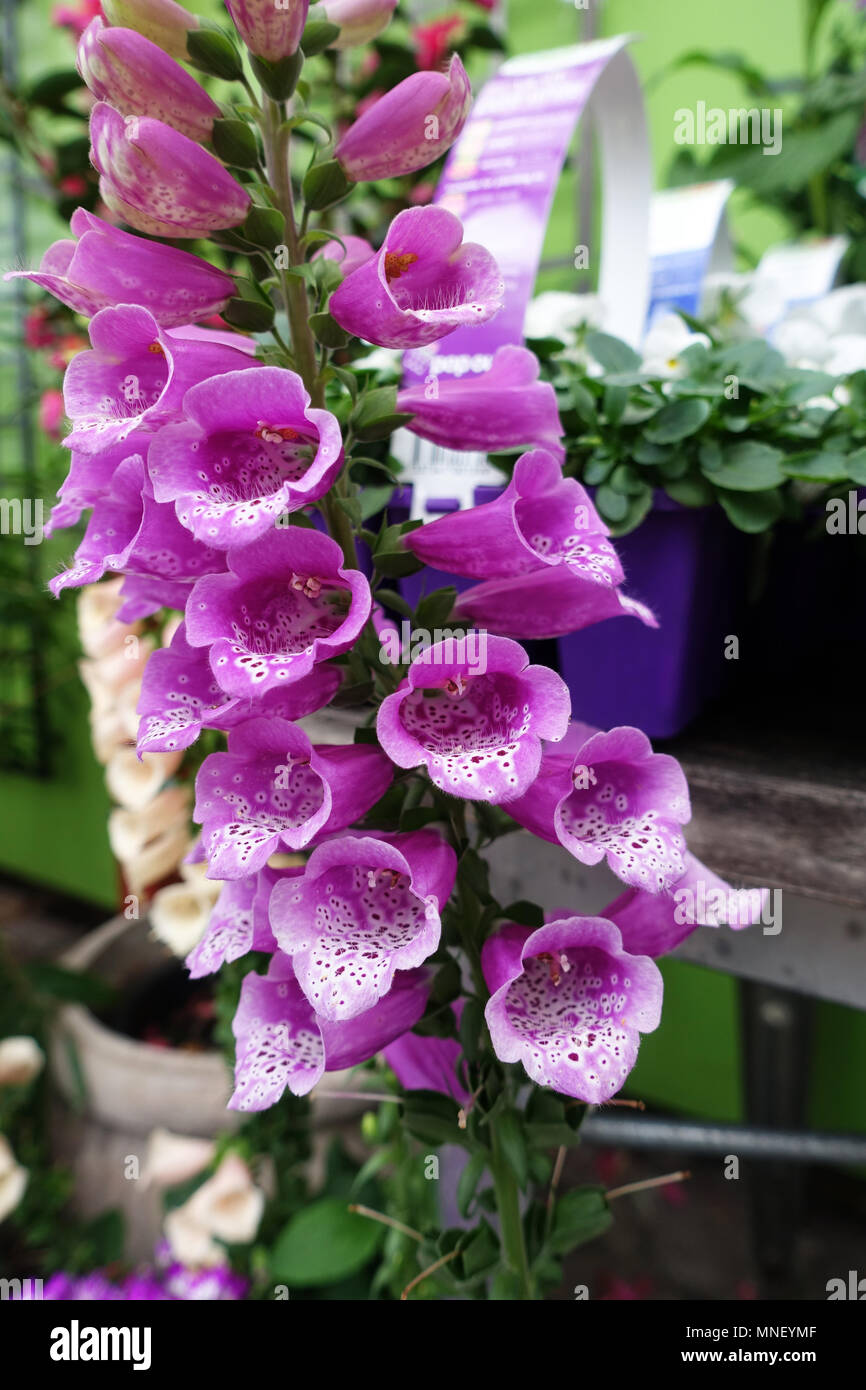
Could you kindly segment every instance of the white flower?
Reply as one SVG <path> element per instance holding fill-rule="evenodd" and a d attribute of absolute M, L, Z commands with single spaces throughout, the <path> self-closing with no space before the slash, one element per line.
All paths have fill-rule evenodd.
<path fill-rule="evenodd" d="M 643 371 L 655 377 L 668 378 L 684 375 L 687 369 L 681 355 L 689 347 L 696 344 L 709 346 L 709 340 L 705 334 L 692 332 L 678 314 L 662 314 L 650 327 L 643 344 Z"/>
<path fill-rule="evenodd" d="M 116 621 L 115 615 L 122 603 L 120 593 L 123 577 L 119 576 L 111 581 L 86 586 L 80 591 L 77 603 L 77 612 L 79 639 L 86 655 L 90 657 L 100 657 L 122 645 L 124 634 L 139 631 L 139 625 L 126 625 Z"/>
<path fill-rule="evenodd" d="M 773 277 L 751 273 L 717 272 L 706 276 L 699 316 L 718 331 L 721 337 L 729 340 L 762 337 L 784 316 L 787 301 L 783 285 Z"/>
<path fill-rule="evenodd" d="M 157 1128 L 150 1134 L 142 1179 L 146 1185 L 153 1185 L 160 1188 L 174 1186 L 187 1181 L 203 1170 L 214 1159 L 215 1145 L 211 1140 L 190 1136 L 177 1135 L 164 1128 Z"/>
<path fill-rule="evenodd" d="M 183 757 L 182 749 L 171 752 L 144 753 L 140 760 L 134 749 L 124 748 L 115 751 L 106 765 L 106 784 L 113 799 L 126 809 L 133 811 L 141 810 L 149 804 L 166 781 L 175 771 Z"/>
<path fill-rule="evenodd" d="M 264 1206 L 264 1193 L 254 1184 L 248 1166 L 237 1154 L 229 1153 L 224 1157 L 215 1174 L 198 1188 L 185 1204 L 171 1212 L 166 1218 L 164 1231 L 176 1257 L 190 1267 L 210 1266 L 226 1263 L 226 1251 L 218 1244 L 218 1240 L 231 1244 L 246 1244 L 253 1240 L 260 1222 Z"/>
<path fill-rule="evenodd" d="M 524 323 L 524 335 L 528 338 L 544 339 L 550 337 L 557 338 L 567 345 L 575 340 L 579 329 L 585 326 L 599 327 L 602 321 L 603 311 L 601 302 L 597 295 L 550 291 L 545 291 L 531 301 L 527 308 Z"/>
<path fill-rule="evenodd" d="M 155 893 L 148 912 L 149 922 L 153 935 L 180 958 L 185 958 L 202 937 L 210 919 L 213 905 L 186 883 L 176 883 L 163 888 Z"/>
<path fill-rule="evenodd" d="M 29 1176 L 27 1170 L 17 1163 L 10 1145 L 3 1135 L 0 1135 L 0 1223 L 7 1218 L 18 1206 L 26 1189 Z"/>
<path fill-rule="evenodd" d="M 38 1076 L 44 1065 L 44 1054 L 35 1039 L 29 1036 L 11 1036 L 0 1041 L 0 1085 L 24 1085 Z"/>

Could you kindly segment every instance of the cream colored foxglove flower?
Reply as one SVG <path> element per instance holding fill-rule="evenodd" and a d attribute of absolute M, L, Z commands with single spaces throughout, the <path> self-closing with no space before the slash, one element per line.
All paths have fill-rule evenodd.
<path fill-rule="evenodd" d="M 158 1128 L 150 1133 L 142 1178 L 145 1184 L 161 1188 L 172 1187 L 187 1181 L 202 1171 L 213 1160 L 216 1145 L 210 1140 L 193 1136 L 178 1135 L 164 1128 Z"/>
<path fill-rule="evenodd" d="M 4 1136 L 0 1134 L 0 1222 L 6 1219 L 18 1206 L 27 1186 L 29 1175 L 26 1169 L 18 1163 L 8 1142 Z"/>
<path fill-rule="evenodd" d="M 38 1076 L 44 1065 L 44 1053 L 34 1038 L 27 1036 L 11 1036 L 0 1041 L 0 1086 L 9 1085 L 24 1085 Z"/>

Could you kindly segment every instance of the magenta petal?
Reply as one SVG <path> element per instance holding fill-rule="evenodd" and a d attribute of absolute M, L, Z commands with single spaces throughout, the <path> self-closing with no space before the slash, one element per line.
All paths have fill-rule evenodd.
<path fill-rule="evenodd" d="M 349 835 L 326 842 L 313 851 L 302 878 L 275 887 L 271 900 L 271 924 L 281 949 L 291 956 L 300 985 L 318 1014 L 333 1021 L 350 1019 L 370 1008 L 390 990 L 396 971 L 418 967 L 437 947 L 441 929 L 440 911 L 450 893 L 456 872 L 456 855 L 434 832 L 423 831 L 407 835 Z"/>
<path fill-rule="evenodd" d="M 295 53 L 300 43 L 309 10 L 309 0 L 283 0 L 278 4 L 273 0 L 226 0 L 226 6 L 243 41 L 252 54 L 272 62 L 276 62 Z"/>
<path fill-rule="evenodd" d="M 343 569 L 341 549 L 330 539 L 313 530 L 293 527 L 266 532 L 256 543 L 229 553 L 230 573 L 205 577 L 196 584 L 186 606 L 186 637 L 192 646 L 209 646 L 211 667 L 222 688 L 230 695 L 250 698 L 307 676 L 317 663 L 350 649 L 369 616 L 372 602 L 368 582 L 360 572 Z"/>
<path fill-rule="evenodd" d="M 429 969 L 420 968 L 398 972 L 387 995 L 362 1014 L 338 1023 L 320 1017 L 319 1024 L 324 1044 L 327 1071 L 338 1071 L 361 1064 L 391 1045 L 400 1046 L 394 1040 L 407 1036 L 424 1012 L 429 994 L 432 976 Z"/>
<path fill-rule="evenodd" d="M 520 640 L 544 639 L 565 636 L 605 619 L 621 616 L 637 617 L 647 626 L 658 627 L 657 620 L 646 606 L 623 595 L 617 587 L 606 587 L 597 578 L 575 573 L 568 567 L 542 567 L 528 574 L 478 584 L 459 594 L 454 610 L 454 620 Z"/>
<path fill-rule="evenodd" d="M 233 226 L 244 220 L 250 208 L 250 196 L 212 154 L 162 121 L 138 116 L 124 117 L 106 102 L 99 101 L 91 111 L 91 159 L 101 176 L 100 189 L 105 205 L 138 230 L 156 236 L 193 238 L 207 236 L 215 230 Z"/>
<path fill-rule="evenodd" d="M 197 740 L 202 727 L 221 727 L 221 720 L 238 703 L 225 695 L 212 674 L 205 652 L 191 647 L 186 641 L 184 627 L 181 623 L 174 636 L 170 646 L 153 651 L 145 667 L 138 709 L 141 719 L 137 746 L 140 754 L 146 751 L 169 751 L 188 747 Z"/>
<path fill-rule="evenodd" d="M 178 518 L 199 540 L 224 549 L 253 542 L 273 526 L 278 517 L 308 505 L 327 492 L 341 469 L 343 458 L 342 436 L 338 421 L 327 411 L 311 408 L 301 379 L 293 372 L 267 365 L 255 373 L 255 379 L 242 381 L 238 371 L 194 385 L 183 399 L 185 422 L 166 426 L 155 438 L 148 455 L 148 468 L 156 499 L 162 502 L 175 501 Z"/>
<path fill-rule="evenodd" d="M 291 961 L 277 952 L 265 977 L 250 971 L 243 979 L 240 1002 L 232 1025 L 236 1041 L 235 1089 L 228 1108 L 245 1111 L 259 1111 L 274 1105 L 287 1088 L 295 1095 L 306 1095 L 322 1077 L 325 1064 L 325 1051 L 317 1019 L 294 978 Z"/>
<path fill-rule="evenodd" d="M 466 657 L 451 658 L 445 643 L 433 645 L 412 663 L 402 687 L 383 701 L 376 721 L 379 741 L 391 759 L 401 767 L 426 766 L 432 781 L 441 789 L 470 800 L 508 802 L 524 793 L 539 773 L 542 739 L 560 740 L 567 728 L 570 706 L 567 687 L 550 668 L 530 665 L 523 649 L 507 639 L 489 636 L 483 646 L 483 664 L 475 664 Z"/>
<path fill-rule="evenodd" d="M 210 139 L 214 121 L 221 116 L 220 109 L 194 78 L 160 47 L 132 29 L 109 26 L 97 15 L 84 31 L 78 46 L 77 66 L 89 89 L 98 99 L 109 101 L 123 116 L 149 116 L 166 123 L 191 139 L 201 141 Z"/>
<path fill-rule="evenodd" d="M 752 889 L 735 890 L 689 853 L 685 857 L 685 872 L 665 893 L 653 894 L 630 887 L 604 910 L 604 916 L 619 926 L 625 948 L 631 953 L 658 957 L 671 951 L 700 926 L 730 925 L 733 930 L 743 929 L 760 921 L 768 890 Z"/>
<path fill-rule="evenodd" d="M 453 214 L 438 206 L 403 210 L 392 222 L 379 254 L 348 276 L 331 296 L 328 310 L 345 331 L 384 347 L 407 348 L 432 342 L 463 326 L 479 326 L 497 313 L 503 304 L 504 283 L 494 258 L 481 246 L 462 242 L 462 225 Z"/>
<path fill-rule="evenodd" d="M 385 1060 L 397 1078 L 404 1090 L 433 1090 L 449 1096 L 459 1105 L 465 1105 L 469 1099 L 469 1093 L 457 1078 L 457 1067 L 463 1054 L 460 1043 L 456 1039 L 417 1035 L 407 1031 L 384 1049 Z"/>
<path fill-rule="evenodd" d="M 258 881 L 252 877 L 224 884 L 213 910 L 207 927 L 202 937 L 187 957 L 186 964 L 193 980 L 215 973 L 224 963 L 239 959 L 253 948 L 253 903 Z"/>
<path fill-rule="evenodd" d="M 439 159 L 453 144 L 463 127 L 471 105 L 471 87 L 462 63 L 457 55 L 452 55 L 447 73 L 426 71 L 414 73 L 381 97 L 359 117 L 337 144 L 335 155 L 350 178 L 357 181 L 397 177 L 420 170 Z"/>
<path fill-rule="evenodd" d="M 339 241 L 331 240 L 313 254 L 313 261 L 322 258 L 335 262 L 345 278 L 377 254 L 374 249 L 364 238 L 348 234 L 342 234 Z"/>
<path fill-rule="evenodd" d="M 516 972 L 493 993 L 485 1012 L 494 1049 L 502 1062 L 520 1062 L 534 1082 L 596 1105 L 610 1099 L 622 1086 L 636 1059 L 640 1034 L 658 1027 L 663 991 L 661 975 L 651 958 L 626 953 L 618 927 L 605 919 L 573 917 L 552 922 L 525 937 L 520 962 L 510 967 Z"/>
<path fill-rule="evenodd" d="M 463 451 L 493 452 L 518 446 L 544 446 L 558 458 L 565 458 L 561 440 L 564 431 L 559 416 L 555 392 L 550 383 L 538 381 L 540 366 L 534 355 L 522 347 L 506 346 L 498 349 L 489 370 L 479 375 L 456 378 L 437 378 L 437 391 L 432 395 L 424 382 L 407 388 L 398 393 L 398 410 L 414 413 L 407 429 L 443 447 Z"/>

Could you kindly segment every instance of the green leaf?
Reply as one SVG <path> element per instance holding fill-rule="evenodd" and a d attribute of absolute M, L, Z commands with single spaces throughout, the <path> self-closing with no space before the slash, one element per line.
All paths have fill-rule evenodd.
<path fill-rule="evenodd" d="M 327 311 L 311 315 L 309 323 L 316 340 L 322 345 L 331 349 L 336 349 L 346 346 L 349 341 L 350 337 L 331 316 Z"/>
<path fill-rule="evenodd" d="M 675 501 L 687 507 L 699 507 L 709 505 L 713 502 L 715 493 L 709 483 L 702 477 L 693 474 L 679 479 L 670 479 L 665 482 L 665 491 Z"/>
<path fill-rule="evenodd" d="M 65 1003 L 79 1003 L 102 1012 L 116 1000 L 116 989 L 100 977 L 84 972 L 71 970 L 49 961 L 34 961 L 23 965 L 23 972 L 35 992 Z"/>
<path fill-rule="evenodd" d="M 644 439 L 639 439 L 632 450 L 631 456 L 634 462 L 643 465 L 656 465 L 663 464 L 670 456 L 670 451 Z"/>
<path fill-rule="evenodd" d="M 241 229 L 243 236 L 253 244 L 271 251 L 277 246 L 284 243 L 285 235 L 285 217 L 277 209 L 261 206 L 254 206 L 250 211 Z"/>
<path fill-rule="evenodd" d="M 264 303 L 243 298 L 232 298 L 222 312 L 223 317 L 231 326 L 251 332 L 263 332 L 270 328 L 274 320 L 275 314 L 274 308 Z"/>
<path fill-rule="evenodd" d="M 457 1187 L 457 1204 L 460 1214 L 465 1218 L 469 1217 L 472 1201 L 479 1182 L 486 1169 L 488 1157 L 484 1151 L 476 1151 L 470 1155 L 469 1159 L 460 1176 Z"/>
<path fill-rule="evenodd" d="M 764 492 L 727 492 L 720 488 L 717 493 L 717 500 L 734 526 L 741 531 L 755 534 L 768 530 L 782 514 L 784 506 L 781 493 L 775 489 Z"/>
<path fill-rule="evenodd" d="M 616 337 L 595 330 L 586 336 L 586 347 L 595 360 L 608 372 L 614 373 L 638 370 L 643 362 L 640 355 L 626 343 Z"/>
<path fill-rule="evenodd" d="M 481 1039 L 485 1023 L 483 1008 L 479 1000 L 472 998 L 468 998 L 464 1005 L 459 1024 L 459 1035 L 463 1054 L 468 1062 L 473 1063 L 477 1061 L 481 1054 Z"/>
<path fill-rule="evenodd" d="M 861 486 L 866 486 L 866 446 L 849 455 L 846 460 L 846 467 L 847 477 Z"/>
<path fill-rule="evenodd" d="M 257 165 L 259 157 L 258 147 L 254 132 L 245 121 L 234 119 L 216 119 L 213 124 L 212 139 L 215 152 L 225 163 L 242 168 L 252 168 Z"/>
<path fill-rule="evenodd" d="M 350 191 L 353 185 L 335 159 L 311 166 L 303 178 L 302 189 L 304 200 L 309 208 L 318 211 L 323 211 L 341 201 Z"/>
<path fill-rule="evenodd" d="M 525 1191 L 529 1176 L 529 1158 L 521 1120 L 513 1110 L 504 1110 L 495 1120 L 497 1138 L 504 1158 L 509 1168 L 514 1174 L 521 1189 Z"/>
<path fill-rule="evenodd" d="M 845 479 L 848 475 L 848 461 L 844 455 L 838 452 L 827 450 L 815 450 L 789 455 L 781 466 L 786 476 L 805 481 L 827 483 L 834 483 Z"/>
<path fill-rule="evenodd" d="M 366 521 L 375 516 L 387 507 L 394 492 L 393 484 L 378 486 L 365 486 L 362 490 L 360 497 L 361 517 L 362 521 Z"/>
<path fill-rule="evenodd" d="M 605 418 L 612 424 L 617 424 L 622 418 L 628 403 L 629 393 L 626 387 L 618 384 L 614 385 L 607 384 L 605 388 L 602 407 Z"/>
<path fill-rule="evenodd" d="M 304 29 L 300 45 L 305 56 L 309 58 L 320 54 L 339 37 L 340 26 L 326 20 L 312 19 L 307 22 Z"/>
<path fill-rule="evenodd" d="M 188 30 L 186 36 L 187 53 L 192 64 L 200 70 L 210 75 L 231 81 L 240 79 L 243 75 L 243 67 L 238 53 L 232 41 L 221 30 L 202 28 Z"/>
<path fill-rule="evenodd" d="M 784 455 L 782 451 L 767 444 L 751 441 L 746 441 L 725 448 L 721 467 L 711 473 L 711 481 L 719 487 L 737 491 L 763 491 L 781 484 L 785 477 L 781 465 Z"/>
<path fill-rule="evenodd" d="M 458 1128 L 458 1107 L 452 1099 L 436 1091 L 414 1090 L 407 1093 L 404 1102 L 404 1125 L 409 1132 L 422 1141 L 437 1145 L 448 1143 L 464 1145 L 466 1141 L 465 1132 Z"/>
<path fill-rule="evenodd" d="M 616 491 L 606 483 L 598 488 L 594 499 L 599 510 L 606 519 L 613 522 L 618 522 L 624 520 L 628 512 L 628 498 L 622 493 Z"/>
<path fill-rule="evenodd" d="M 705 424 L 711 413 L 711 407 L 705 399 L 692 397 L 671 402 L 662 408 L 644 430 L 645 437 L 653 443 L 660 445 L 678 442 L 693 435 Z"/>
<path fill-rule="evenodd" d="M 604 482 L 613 468 L 613 459 L 591 458 L 583 471 L 583 481 L 589 486 L 595 486 Z"/>
<path fill-rule="evenodd" d="M 377 551 L 373 558 L 374 567 L 380 573 L 389 578 L 403 578 L 415 573 L 424 568 L 423 562 L 417 559 L 409 550 L 393 550 L 391 551 Z"/>
<path fill-rule="evenodd" d="M 457 587 L 451 586 L 436 591 L 424 597 L 418 605 L 415 616 L 415 622 L 418 627 L 431 631 L 439 627 L 448 620 L 452 612 L 457 596 Z"/>
<path fill-rule="evenodd" d="M 582 1187 L 568 1192 L 557 1201 L 548 1248 L 556 1254 L 566 1254 L 605 1232 L 612 1222 L 612 1215 L 602 1189 L 598 1187 Z"/>
<path fill-rule="evenodd" d="M 335 1283 L 363 1267 L 374 1255 L 384 1237 L 385 1229 L 380 1223 L 350 1212 L 344 1200 L 337 1197 L 325 1197 L 300 1210 L 288 1223 L 277 1238 L 270 1257 L 271 1274 L 274 1281 L 295 1288 L 320 1286 Z"/>
<path fill-rule="evenodd" d="M 300 48 L 296 53 L 275 62 L 271 62 L 251 54 L 250 61 L 253 71 L 267 94 L 275 101 L 285 101 L 294 93 L 303 65 L 304 55 Z"/>
<path fill-rule="evenodd" d="M 544 924 L 544 916 L 543 909 L 535 903 L 524 900 L 519 900 L 509 904 L 502 909 L 503 920 L 538 929 Z"/>

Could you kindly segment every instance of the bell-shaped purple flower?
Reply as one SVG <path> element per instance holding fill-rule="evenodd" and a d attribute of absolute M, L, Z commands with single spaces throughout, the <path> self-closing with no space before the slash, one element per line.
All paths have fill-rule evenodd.
<path fill-rule="evenodd" d="M 545 748 L 538 776 L 526 793 L 508 804 L 508 814 L 539 837 L 564 846 L 578 861 L 591 866 L 606 858 L 610 868 L 626 883 L 654 894 L 666 890 L 686 872 L 685 843 L 680 827 L 691 819 L 688 785 L 678 761 L 670 755 L 654 753 L 647 737 L 640 730 L 625 726 L 602 732 L 575 723 L 560 748 Z"/>
<path fill-rule="evenodd" d="M 8 272 L 4 279 L 25 277 L 77 312 L 90 318 L 102 309 L 124 303 L 146 308 L 161 327 L 174 327 L 205 319 L 220 312 L 234 293 L 233 278 L 190 253 L 122 231 L 80 207 L 72 214 L 71 229 L 78 240 L 60 240 L 48 248 L 37 271 Z"/>
<path fill-rule="evenodd" d="M 250 543 L 272 528 L 277 517 L 309 505 L 327 492 L 342 467 L 343 451 L 341 428 L 330 412 L 310 406 L 310 397 L 297 373 L 274 366 L 263 366 L 248 383 L 239 372 L 201 382 L 189 390 L 183 400 L 184 421 L 164 428 L 155 438 L 148 454 L 148 469 L 156 500 L 175 503 L 178 519 L 200 540 L 223 549 Z"/>
<path fill-rule="evenodd" d="M 275 955 L 277 944 L 270 927 L 267 909 L 273 886 L 281 879 L 300 875 L 303 871 L 302 865 L 286 865 L 274 868 L 269 862 L 257 873 L 243 879 L 228 881 L 222 887 L 205 932 L 187 957 L 185 963 L 192 979 L 198 979 L 217 972 L 224 963 L 230 963 L 253 951 Z"/>
<path fill-rule="evenodd" d="M 663 991 L 662 975 L 650 957 L 626 953 L 618 927 L 603 918 L 577 916 L 555 920 L 536 930 L 508 925 L 483 945 L 481 963 L 492 995 L 484 1011 L 495 1053 L 505 1063 L 520 1062 L 534 1082 L 590 1104 L 603 1104 L 621 1089 L 636 1060 L 641 1033 L 653 1031 L 659 1025 Z"/>
<path fill-rule="evenodd" d="M 424 830 L 407 834 L 352 834 L 325 842 L 312 852 L 302 877 L 276 885 L 271 899 L 269 920 L 281 950 L 291 956 L 299 985 L 318 1014 L 333 1021 L 350 1019 L 372 1008 L 391 988 L 398 974 L 420 965 L 437 949 L 441 931 L 441 912 L 453 888 L 456 871 L 456 854 L 435 832 Z"/>
<path fill-rule="evenodd" d="M 565 456 L 561 441 L 563 431 L 554 390 L 550 383 L 538 380 L 540 368 L 537 358 L 525 348 L 510 345 L 497 349 L 490 370 L 478 375 L 455 378 L 436 378 L 435 388 L 425 383 L 404 388 L 398 395 L 398 411 L 414 413 L 406 428 L 441 447 L 463 451 L 494 452 L 523 445 L 544 447 L 560 459 Z"/>
<path fill-rule="evenodd" d="M 303 718 L 328 704 L 341 683 L 342 675 L 338 667 L 326 664 L 316 665 L 309 675 L 254 699 L 226 696 L 212 673 L 206 649 L 191 647 L 186 640 L 185 627 L 181 622 L 169 647 L 157 649 L 150 657 L 144 672 L 138 709 L 140 716 L 138 752 L 168 752 L 192 746 L 203 728 L 215 728 L 227 731 L 256 716 L 266 716 L 289 721 Z"/>
<path fill-rule="evenodd" d="M 519 640 L 536 640 L 566 636 L 605 619 L 623 616 L 636 617 L 648 627 L 658 628 L 658 621 L 646 605 L 623 594 L 618 586 L 605 587 L 597 578 L 564 566 L 557 568 L 543 566 L 529 574 L 477 584 L 459 594 L 453 612 L 453 619 L 462 625 L 475 626 Z"/>
<path fill-rule="evenodd" d="M 453 54 L 447 73 L 428 71 L 414 73 L 381 97 L 359 117 L 337 143 L 335 154 L 348 177 L 354 181 L 393 178 L 423 169 L 438 159 L 451 147 L 463 128 L 471 106 L 472 96 L 470 83 L 460 58 Z"/>
<path fill-rule="evenodd" d="M 208 237 L 213 231 L 235 226 L 246 218 L 251 202 L 249 194 L 226 170 L 217 158 L 188 137 L 153 117 L 124 116 L 102 100 L 95 105 L 91 114 L 91 159 L 100 174 L 100 193 L 107 207 L 137 230 L 159 237 L 184 238 Z"/>
<path fill-rule="evenodd" d="M 423 1036 L 408 1032 L 384 1049 L 385 1060 L 396 1076 L 404 1090 L 434 1090 L 451 1097 L 458 1105 L 466 1105 L 471 1095 L 459 1078 L 463 1054 L 460 1042 L 453 1037 Z M 458 1020 L 462 1010 L 462 1001 L 457 1001 L 452 1012 Z"/>
<path fill-rule="evenodd" d="M 103 496 L 96 501 L 82 541 L 76 550 L 73 565 L 48 583 L 55 597 L 63 590 L 97 582 L 108 571 L 140 575 L 186 585 L 187 596 L 193 582 L 205 574 L 224 571 L 224 553 L 197 540 L 178 521 L 172 508 L 158 504 L 150 494 L 143 457 L 132 454 L 116 467 Z"/>
<path fill-rule="evenodd" d="M 340 1071 L 367 1061 L 393 1040 L 412 1028 L 423 1014 L 430 988 L 430 972 L 421 968 L 400 973 L 388 995 L 360 1016 L 344 1021 L 327 1020 L 316 1014 L 299 986 L 288 957 L 277 952 L 265 977 L 250 971 L 242 982 L 240 1003 L 232 1026 L 236 1040 L 235 1090 L 228 1108 L 244 1111 L 264 1110 L 275 1104 L 286 1090 L 299 1096 L 308 1094 L 326 1071 Z"/>
<path fill-rule="evenodd" d="M 124 116 L 154 117 L 191 139 L 199 142 L 210 140 L 214 121 L 221 116 L 220 109 L 194 78 L 159 46 L 132 29 L 107 27 L 103 19 L 97 15 L 84 31 L 78 46 L 77 67 L 88 88 L 98 99 L 107 101 Z"/>
<path fill-rule="evenodd" d="M 685 856 L 685 872 L 664 893 L 652 894 L 630 887 L 604 909 L 604 916 L 620 929 L 625 949 L 630 953 L 657 957 L 669 953 L 700 926 L 709 927 L 730 926 L 732 930 L 741 930 L 761 921 L 769 890 L 753 888 L 734 889 L 688 852 Z"/>
<path fill-rule="evenodd" d="M 509 803 L 526 792 L 538 774 L 543 739 L 557 741 L 566 733 L 570 709 L 569 691 L 559 676 L 547 667 L 530 665 L 525 651 L 515 642 L 481 633 L 477 654 L 469 651 L 469 640 L 448 639 L 430 647 L 414 660 L 401 687 L 381 703 L 376 728 L 381 745 L 396 765 L 408 768 L 424 764 L 433 783 L 442 790 L 465 799 Z"/>
<path fill-rule="evenodd" d="M 342 568 L 343 554 L 334 541 L 312 529 L 293 526 L 271 530 L 254 544 L 228 553 L 229 573 L 205 577 L 196 584 L 186 606 L 186 635 L 190 645 L 210 647 L 210 666 L 221 687 L 230 695 L 253 697 L 308 675 L 317 663 L 349 650 L 368 619 L 372 603 L 369 584 L 361 572 Z"/>
<path fill-rule="evenodd" d="M 239 35 L 252 54 L 271 62 L 276 62 L 295 53 L 299 46 L 307 18 L 310 0 L 226 0 L 226 5 Z"/>
<path fill-rule="evenodd" d="M 89 330 L 92 347 L 74 356 L 64 376 L 64 403 L 74 429 L 66 442 L 70 448 L 92 454 L 121 442 L 146 425 L 149 430 L 180 417 L 185 392 L 199 381 L 231 371 L 263 370 L 250 354 L 220 341 L 220 337 L 186 337 L 181 330 L 163 330 L 149 311 L 129 304 L 101 310 L 91 321 Z"/>
<path fill-rule="evenodd" d="M 483 246 L 462 242 L 463 230 L 459 219 L 443 208 L 431 206 L 406 209 L 392 221 L 380 252 L 345 278 L 329 299 L 330 314 L 346 331 L 382 347 L 407 348 L 433 342 L 461 327 L 483 324 L 501 309 L 505 285 L 495 260 Z"/>
<path fill-rule="evenodd" d="M 229 732 L 228 751 L 207 755 L 197 775 L 194 817 L 202 826 L 202 845 L 209 865 L 208 876 L 223 880 L 240 879 L 261 869 L 271 855 L 283 849 L 300 850 L 322 832 L 338 833 L 366 814 L 387 789 L 393 779 L 393 767 L 376 745 L 312 745 L 300 726 L 271 716 L 251 719 Z"/>
<path fill-rule="evenodd" d="M 512 578 L 548 568 L 557 568 L 605 588 L 622 582 L 623 571 L 607 529 L 582 485 L 574 478 L 563 479 L 560 463 L 544 449 L 523 454 L 516 462 L 511 481 L 497 500 L 445 515 L 405 535 L 403 544 L 426 564 L 446 572 L 487 581 Z"/>

